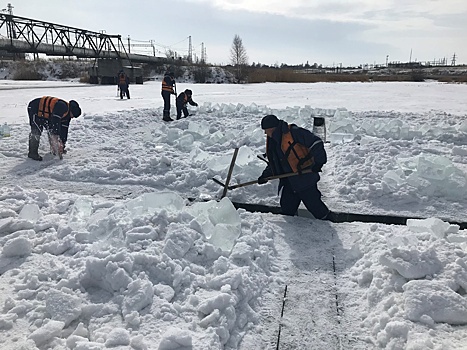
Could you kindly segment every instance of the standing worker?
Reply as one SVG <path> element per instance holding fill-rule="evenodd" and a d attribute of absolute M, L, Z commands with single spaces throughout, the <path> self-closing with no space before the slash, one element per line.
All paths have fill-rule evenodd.
<path fill-rule="evenodd" d="M 119 73 L 117 78 L 118 86 L 120 93 L 120 99 L 123 99 L 124 95 L 126 95 L 127 99 L 130 99 L 129 88 L 130 81 L 129 78 L 123 70 L 122 69 Z"/>
<path fill-rule="evenodd" d="M 58 154 L 60 158 L 66 153 L 65 146 L 67 141 L 69 125 L 72 118 L 78 118 L 81 114 L 81 109 L 79 105 L 76 101 L 72 100 L 68 102 L 59 98 L 48 96 L 33 99 L 28 105 L 28 113 L 31 130 L 29 137 L 29 148 L 28 157 L 34 160 L 41 161 L 43 159 L 38 153 L 39 144 L 41 135 L 44 128 L 48 130 L 50 143 L 53 149 L 53 152 Z"/>
<path fill-rule="evenodd" d="M 298 173 L 298 175 L 279 179 L 278 193 L 282 189 L 280 204 L 282 214 L 292 216 L 296 214 L 301 202 L 303 202 L 308 211 L 317 219 L 333 221 L 335 216 L 321 200 L 321 194 L 317 187 L 317 183 L 320 179 L 319 173 L 322 167 L 327 161 L 327 157 L 323 142 L 320 138 L 311 132 L 294 124 L 288 124 L 273 115 L 266 115 L 261 122 L 261 126 L 267 136 L 266 145 L 266 153 L 269 164 L 258 179 L 258 184 L 263 184 L 267 182 L 267 177 L 290 173 Z"/>
<path fill-rule="evenodd" d="M 181 118 L 182 110 L 185 118 L 189 115 L 187 108 L 187 103 L 188 103 L 193 106 L 198 106 L 198 104 L 192 100 L 192 90 L 186 89 L 184 92 L 180 93 L 176 99 L 177 119 L 177 120 Z"/>
<path fill-rule="evenodd" d="M 163 121 L 172 121 L 174 120 L 170 118 L 170 109 L 171 105 L 170 98 L 171 100 L 171 95 L 176 95 L 175 88 L 174 72 L 167 72 L 164 76 L 163 80 L 162 81 L 162 87 L 161 94 L 164 101 L 163 117 Z"/>

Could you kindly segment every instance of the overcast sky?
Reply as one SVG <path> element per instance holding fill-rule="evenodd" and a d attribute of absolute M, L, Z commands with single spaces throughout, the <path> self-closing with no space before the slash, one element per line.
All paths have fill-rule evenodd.
<path fill-rule="evenodd" d="M 95 31 L 105 30 L 106 34 L 121 34 L 123 38 L 131 37 L 132 42 L 154 40 L 160 56 L 164 56 L 165 49 L 172 49 L 180 55 L 187 55 L 190 35 L 194 54 L 201 58 L 201 47 L 204 42 L 208 63 L 226 64 L 230 62 L 230 50 L 234 36 L 239 34 L 247 51 L 249 63 L 278 64 L 317 63 L 330 66 L 341 63 L 345 66 L 369 63 L 384 64 L 388 55 L 389 62 L 430 61 L 446 58 L 450 64 L 452 57 L 456 53 L 456 63 L 467 63 L 467 0 L 461 0 L 281 0 L 118 0 L 65 0 L 47 0 L 46 3 L 35 0 L 12 1 L 14 15 Z"/>

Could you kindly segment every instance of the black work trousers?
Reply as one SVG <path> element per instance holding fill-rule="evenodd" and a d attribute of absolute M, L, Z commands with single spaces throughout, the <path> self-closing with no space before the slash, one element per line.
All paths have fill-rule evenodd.
<path fill-rule="evenodd" d="M 164 102 L 164 106 L 163 111 L 164 115 L 168 116 L 170 115 L 171 101 L 170 101 L 172 93 L 169 91 L 162 91 L 161 94 Z"/>
<path fill-rule="evenodd" d="M 315 183 L 310 187 L 302 191 L 294 192 L 287 180 L 284 186 L 282 192 L 280 203 L 282 214 L 291 216 L 296 215 L 298 209 L 301 202 L 303 202 L 308 211 L 317 219 L 324 219 L 329 212 L 329 210 L 325 203 L 321 199 L 321 193 L 317 187 L 317 183 Z"/>

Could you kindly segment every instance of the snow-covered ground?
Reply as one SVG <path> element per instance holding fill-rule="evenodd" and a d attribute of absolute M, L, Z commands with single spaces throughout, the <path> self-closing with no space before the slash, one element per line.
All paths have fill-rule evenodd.
<path fill-rule="evenodd" d="M 315 349 L 466 349 L 467 323 L 467 232 L 446 221 L 467 222 L 467 85 L 429 83 L 259 84 L 255 85 L 177 84 L 178 92 L 190 87 L 200 107 L 192 109 L 192 117 L 163 124 L 159 81 L 130 86 L 131 100 L 119 100 L 114 86 L 91 86 L 74 83 L 1 81 L 0 124 L 9 123 L 12 136 L 0 138 L 0 340 L 4 349 L 273 349 Z M 277 181 L 228 191 L 227 198 L 217 203 L 223 189 L 210 178 L 225 180 L 234 149 L 240 148 L 231 184 L 257 179 L 265 164 L 255 156 L 264 153 L 265 139 L 259 124 L 262 117 L 269 113 L 312 130 L 314 115 L 326 117 L 327 135 L 328 164 L 324 167 L 320 187 L 325 202 L 334 211 L 427 218 L 399 226 L 370 223 L 329 223 L 302 217 L 288 217 L 235 210 L 230 201 L 277 206 Z M 27 159 L 28 126 L 26 108 L 29 101 L 45 94 L 79 101 L 85 115 L 72 122 L 66 156 L 61 161 L 50 156 L 46 135 L 42 136 L 40 153 L 46 155 L 43 163 Z"/>

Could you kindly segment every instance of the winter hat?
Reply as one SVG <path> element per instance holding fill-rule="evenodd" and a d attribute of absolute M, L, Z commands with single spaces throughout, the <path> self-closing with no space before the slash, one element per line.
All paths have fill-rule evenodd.
<path fill-rule="evenodd" d="M 75 118 L 79 117 L 81 114 L 81 108 L 80 108 L 78 103 L 74 100 L 71 100 L 69 103 L 70 110 Z"/>
<path fill-rule="evenodd" d="M 186 95 L 188 95 L 192 96 L 192 90 L 188 89 L 187 89 L 184 91 Z"/>
<path fill-rule="evenodd" d="M 279 123 L 279 119 L 274 115 L 267 115 L 262 119 L 261 123 L 261 127 L 263 130 L 266 129 L 277 127 Z"/>

